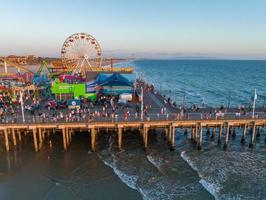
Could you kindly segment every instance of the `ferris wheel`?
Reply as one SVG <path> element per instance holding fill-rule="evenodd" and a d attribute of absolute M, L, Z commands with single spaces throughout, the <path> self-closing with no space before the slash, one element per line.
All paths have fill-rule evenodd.
<path fill-rule="evenodd" d="M 77 33 L 68 37 L 65 41 L 62 47 L 61 51 L 61 55 L 62 63 L 67 69 L 73 73 L 79 73 L 88 71 L 94 68 L 99 68 L 101 67 L 102 57 L 102 50 L 97 40 L 92 36 L 86 33 Z"/>

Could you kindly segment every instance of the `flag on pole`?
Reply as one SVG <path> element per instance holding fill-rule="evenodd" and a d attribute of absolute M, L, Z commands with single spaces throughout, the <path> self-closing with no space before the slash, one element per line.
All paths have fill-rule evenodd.
<path fill-rule="evenodd" d="M 255 114 L 255 108 L 257 96 L 256 90 L 255 88 L 254 95 L 253 108 L 252 116 L 254 120 Z"/>

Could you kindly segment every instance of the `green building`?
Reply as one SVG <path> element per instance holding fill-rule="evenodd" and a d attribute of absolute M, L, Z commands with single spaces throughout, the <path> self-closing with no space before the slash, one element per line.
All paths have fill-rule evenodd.
<path fill-rule="evenodd" d="M 52 84 L 51 90 L 53 94 L 54 94 L 56 99 L 78 99 L 81 97 L 87 98 L 92 101 L 95 101 L 96 99 L 96 91 L 91 90 L 88 88 L 92 88 L 92 86 L 85 83 L 76 83 L 72 84 L 63 82 L 60 82 L 59 79 L 55 79 Z"/>

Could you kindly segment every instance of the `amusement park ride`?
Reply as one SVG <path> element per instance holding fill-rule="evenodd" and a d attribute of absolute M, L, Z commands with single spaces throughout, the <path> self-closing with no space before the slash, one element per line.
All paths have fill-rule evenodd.
<path fill-rule="evenodd" d="M 9 80 L 16 80 L 20 81 L 24 83 L 26 83 L 30 81 L 29 79 L 34 75 L 34 73 L 25 67 L 13 62 L 7 60 L 3 58 L 0 58 L 0 66 L 3 66 L 4 68 L 4 72 L 1 71 L 0 75 L 0 79 Z M 12 72 L 8 72 L 8 68 L 12 69 L 10 71 Z"/>
<path fill-rule="evenodd" d="M 111 64 L 103 63 L 102 50 L 101 46 L 96 39 L 92 36 L 88 34 L 84 33 L 77 33 L 68 37 L 65 41 L 62 47 L 61 52 L 62 63 L 64 67 L 66 67 L 69 72 L 73 74 L 78 73 L 94 72 L 103 73 L 112 73 L 116 72 L 125 73 L 132 73 L 134 69 L 129 67 L 125 68 L 113 68 L 113 61 L 116 59 L 110 59 Z"/>
<path fill-rule="evenodd" d="M 34 84 L 34 78 L 40 78 L 45 70 L 48 71 L 48 76 L 53 79 L 65 74 L 68 75 L 79 75 L 85 78 L 89 73 L 93 74 L 106 73 L 121 73 L 125 74 L 133 72 L 133 68 L 129 67 L 119 68 L 113 66 L 113 62 L 117 59 L 107 59 L 102 57 L 103 53 L 100 45 L 96 39 L 92 36 L 86 33 L 75 33 L 67 38 L 63 44 L 61 51 L 61 60 L 55 60 L 49 63 L 45 61 L 41 61 L 39 69 L 35 73 L 26 67 L 16 63 L 12 62 L 6 58 L 0 58 L 0 79 L 1 81 L 5 80 L 11 83 L 11 82 L 16 83 L 13 87 L 21 87 L 22 91 L 24 86 L 24 88 Z"/>

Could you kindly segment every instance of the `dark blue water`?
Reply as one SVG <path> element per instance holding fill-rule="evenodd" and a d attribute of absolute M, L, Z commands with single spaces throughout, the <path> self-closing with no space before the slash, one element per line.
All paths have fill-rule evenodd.
<path fill-rule="evenodd" d="M 148 153 L 127 150 L 120 155 L 113 153 L 109 160 L 116 172 L 124 174 L 121 178 L 130 186 L 140 192 L 145 199 L 209 199 L 213 198 L 218 199 L 245 199 L 249 200 L 266 199 L 266 144 L 264 140 L 266 136 L 265 132 L 262 128 L 260 138 L 256 139 L 255 148 L 251 149 L 246 145 L 240 145 L 242 130 L 240 127 L 237 131 L 237 138 L 230 138 L 230 143 L 228 151 L 224 151 L 221 146 L 217 145 L 217 138 L 212 142 L 204 129 L 203 138 L 203 151 L 198 151 L 194 149 L 181 129 L 176 130 L 176 151 L 171 154 L 162 141 L 151 143 Z M 196 60 L 140 60 L 132 62 L 126 64 L 134 67 L 136 75 L 150 83 L 154 84 L 157 89 L 162 93 L 176 101 L 179 105 L 183 104 L 185 96 L 185 104 L 189 106 L 196 104 L 200 106 L 219 106 L 223 105 L 227 106 L 230 95 L 230 105 L 235 107 L 241 105 L 249 106 L 256 87 L 258 93 L 257 106 L 265 106 L 266 82 L 266 61 Z M 247 134 L 247 145 L 251 135 Z M 208 192 L 212 197 L 205 194 L 204 190 Z M 223 133 L 223 143 L 225 133 Z M 146 164 L 148 161 L 151 165 Z"/>
<path fill-rule="evenodd" d="M 190 106 L 193 104 L 209 106 L 214 106 L 227 105 L 230 97 L 230 104 L 233 106 L 243 105 L 248 106 L 256 88 L 258 95 L 257 106 L 265 106 L 266 94 L 266 81 L 265 77 L 266 73 L 266 61 L 248 61 L 226 60 L 141 60 L 131 63 L 135 69 L 137 76 L 143 78 L 149 82 L 154 84 L 162 93 L 173 98 L 179 105 L 182 105 L 185 96 L 185 105 Z"/>

